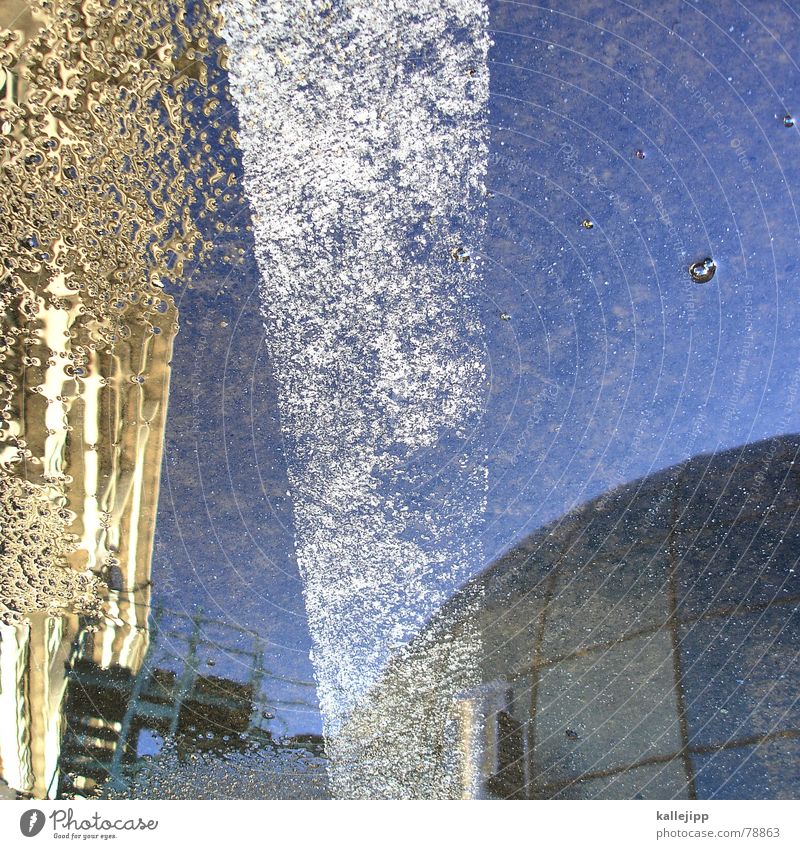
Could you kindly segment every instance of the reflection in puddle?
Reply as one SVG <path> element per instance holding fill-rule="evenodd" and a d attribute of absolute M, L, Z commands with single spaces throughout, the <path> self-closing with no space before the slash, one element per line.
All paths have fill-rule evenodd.
<path fill-rule="evenodd" d="M 25 496 L 25 511 L 46 515 L 55 511 L 64 525 L 26 533 L 26 553 L 10 555 L 6 570 L 28 573 L 45 563 L 84 580 L 88 572 L 108 579 L 111 592 L 108 615 L 131 632 L 114 651 L 136 657 L 143 619 L 135 604 L 146 601 L 172 348 L 177 318 L 172 299 L 163 293 L 163 280 L 181 276 L 183 263 L 201 250 L 199 231 L 192 221 L 198 203 L 212 195 L 205 164 L 187 157 L 189 99 L 204 94 L 205 66 L 200 60 L 214 17 L 199 9 L 191 22 L 184 10 L 169 3 L 105 4 L 65 0 L 4 7 L 0 63 L 4 69 L 0 117 L 0 160 L 8 190 L 0 199 L 0 248 L 3 258 L 1 301 L 4 317 L 0 354 L 3 417 L 0 447 L 2 474 L 28 482 L 24 488 L 7 479 L 2 488 Z M 78 587 L 68 587 L 65 594 L 51 582 L 31 591 L 3 593 L 0 610 L 8 623 L 33 610 L 72 608 Z M 3 524 L 6 553 L 21 540 L 11 514 Z M 3 499 L 5 510 L 22 509 Z"/>
<path fill-rule="evenodd" d="M 250 765 L 263 779 L 248 788 L 225 782 L 235 796 L 324 794 L 319 738 L 282 735 L 281 712 L 304 707 L 305 681 L 284 682 L 282 699 L 264 701 L 264 691 L 274 682 L 257 635 L 199 618 L 151 610 L 151 565 L 166 412 L 177 309 L 162 285 L 181 281 L 186 262 L 203 256 L 208 218 L 227 202 L 236 177 L 232 127 L 218 121 L 220 56 L 209 45 L 219 22 L 212 5 L 154 1 L 135 4 L 65 0 L 54 3 L 8 4 L 2 9 L 0 155 L 9 191 L 0 198 L 0 242 L 4 263 L 0 301 L 4 314 L 0 348 L 2 427 L 0 629 L 0 767 L 3 783 L 19 794 L 36 797 L 144 793 L 143 776 L 157 788 L 159 770 L 172 763 L 169 796 L 203 794 L 198 758 L 240 759 L 240 773 L 255 748 L 263 762 Z M 236 223 L 214 221 L 214 231 L 229 238 L 239 233 Z M 312 777 L 304 791 L 295 777 L 299 761 Z M 283 782 L 262 785 L 267 771 L 287 775 Z M 192 767 L 183 784 L 176 779 L 188 763 Z M 287 703 L 287 687 L 300 694 Z"/>
<path fill-rule="evenodd" d="M 687 181 L 713 209 L 698 218 L 670 176 L 682 154 L 659 143 L 677 134 L 653 114 L 609 147 L 625 154 L 622 169 L 581 144 L 572 116 L 590 121 L 605 73 L 592 64 L 591 89 L 575 85 L 564 136 L 554 72 L 579 75 L 581 64 L 542 41 L 539 26 L 566 44 L 578 18 L 503 3 L 496 34 L 494 160 L 491 264 L 482 242 L 487 121 L 486 9 L 478 2 L 394 3 L 401 24 L 371 10 L 352 33 L 347 3 L 272 29 L 252 24 L 257 2 L 228 0 L 234 99 L 229 96 L 217 11 L 203 3 L 7 0 L 0 12 L 0 256 L 0 786 L 0 797 L 223 798 L 429 797 L 498 798 L 796 797 L 800 731 L 796 686 L 800 485 L 797 437 L 783 436 L 722 453 L 715 448 L 796 429 L 795 298 L 737 275 L 740 259 L 722 237 L 698 240 L 698 221 L 742 236 L 753 281 L 769 279 L 763 257 L 794 263 L 788 230 L 760 231 L 764 205 L 739 206 L 733 229 L 709 175 L 686 162 Z M 282 522 L 267 509 L 292 491 L 296 523 L 282 526 L 303 570 L 328 740 L 319 735 L 316 685 L 291 655 L 309 657 L 295 577 L 262 526 Z M 169 397 L 176 444 L 195 454 L 181 472 L 194 483 L 161 500 L 161 527 L 181 513 L 153 586 L 154 535 Z M 234 426 L 217 441 L 203 390 L 225 378 L 236 384 Z M 271 360 L 253 355 L 263 330 L 242 342 L 246 295 L 255 314 L 259 272 Z M 252 386 L 276 378 L 284 439 L 269 430 Z M 213 486 L 250 456 L 266 456 L 240 499 Z M 181 318 L 199 364 L 193 376 L 172 366 L 181 286 Z M 475 304 L 487 265 L 494 274 L 486 312 L 501 330 L 486 332 Z M 646 263 L 623 221 L 633 211 L 649 227 Z M 757 151 L 729 145 L 724 132 L 716 141 L 751 176 Z M 244 365 L 220 377 L 233 325 Z M 668 177 L 648 177 L 644 203 L 626 169 L 654 174 L 666 161 Z M 246 187 L 240 186 L 234 101 L 241 111 Z M 476 578 L 486 541 L 505 554 Z M 635 36 L 613 48 L 634 71 Z M 492 452 L 471 442 L 484 413 Z M 728 175 L 741 202 L 758 184 Z M 483 533 L 490 454 L 492 530 Z M 534 87 L 550 105 L 523 115 Z M 654 474 L 648 472 L 712 447 L 716 451 Z M 618 128 L 620 112 L 602 113 L 595 124 Z M 194 584 L 175 565 L 183 545 L 187 556 Z M 662 62 L 649 81 L 676 82 Z M 229 280 L 237 261 L 245 268 L 238 289 Z M 579 245 L 567 253 L 558 222 Z M 256 214 L 250 230 L 245 188 Z"/>
<path fill-rule="evenodd" d="M 33 614 L 25 625 L 3 627 L 0 649 L 0 752 L 3 782 L 22 795 L 38 798 L 71 798 L 77 795 L 122 798 L 215 798 L 227 792 L 229 798 L 325 797 L 327 793 L 321 738 L 305 735 L 276 738 L 266 726 L 286 704 L 269 698 L 276 676 L 264 667 L 261 638 L 209 620 L 157 610 L 138 636 L 149 647 L 143 657 L 103 651 L 111 646 L 124 647 L 123 633 L 116 626 L 85 627 L 77 618 Z M 237 658 L 237 681 L 210 672 L 234 653 Z M 216 632 L 221 641 L 210 643 L 208 635 Z"/>
<path fill-rule="evenodd" d="M 371 717 L 369 750 L 340 730 L 393 655 L 483 562 L 477 536 L 485 509 L 487 482 L 485 459 L 472 440 L 486 392 L 486 366 L 476 304 L 480 285 L 488 127 L 487 9 L 481 0 L 414 0 L 385 7 L 362 3 L 320 6 L 310 15 L 305 1 L 276 6 L 225 0 L 225 33 L 229 44 L 231 88 L 240 116 L 246 192 L 254 211 L 254 231 L 267 339 L 276 375 L 296 528 L 297 559 L 301 570 L 335 792 L 347 796 L 448 796 L 459 793 L 454 771 L 425 738 L 430 723 L 420 722 L 406 697 Z M 449 671 L 436 699 L 425 704 L 433 722 L 447 723 L 452 693 L 474 683 L 479 645 L 466 638 L 436 656 Z M 413 687 L 425 688 L 430 666 L 415 667 Z"/>
<path fill-rule="evenodd" d="M 125 764 L 135 756 L 141 729 L 161 734 L 182 755 L 188 735 L 201 733 L 187 717 L 201 714 L 206 742 L 214 724 L 225 749 L 250 727 L 264 666 L 253 657 L 253 680 L 244 684 L 196 671 L 197 621 L 190 623 L 188 645 L 173 649 L 182 671 L 151 666 L 165 642 L 158 629 L 163 617 L 150 615 L 152 549 L 173 344 L 178 312 L 162 285 L 182 277 L 185 261 L 202 256 L 204 247 L 197 222 L 214 209 L 233 177 L 225 178 L 223 139 L 230 130 L 216 124 L 218 149 L 211 151 L 207 130 L 197 133 L 191 113 L 198 109 L 212 124 L 219 101 L 207 72 L 220 58 L 209 54 L 209 38 L 219 23 L 211 6 L 165 2 L 100 3 L 65 0 L 53 3 L 7 4 L 2 11 L 0 126 L 0 161 L 8 190 L 0 199 L 0 249 L 4 262 L 0 301 L 4 315 L 0 349 L 3 419 L 0 446 L 1 640 L 0 755 L 3 781 L 19 793 L 37 797 L 97 792 L 110 775 L 112 788 L 118 791 Z"/>
<path fill-rule="evenodd" d="M 228 798 L 273 798 L 277 792 L 293 797 L 327 794 L 320 738 L 286 737 L 277 740 L 266 726 L 280 708 L 270 697 L 276 677 L 264 666 L 264 649 L 259 637 L 197 615 L 193 619 L 158 609 L 150 619 L 150 650 L 141 668 L 128 670 L 117 666 L 105 667 L 83 659 L 73 666 L 66 705 L 66 726 L 62 749 L 59 795 L 92 792 L 118 798 L 202 798 L 227 794 Z M 236 659 L 236 681 L 211 671 L 234 655 Z"/>
<path fill-rule="evenodd" d="M 782 765 L 798 754 L 800 718 L 793 674 L 800 605 L 800 474 L 800 439 L 785 437 L 697 459 L 609 493 L 529 537 L 451 599 L 417 639 L 397 654 L 384 677 L 342 730 L 365 770 L 382 767 L 388 731 L 429 759 L 405 759 L 411 770 L 391 773 L 396 796 L 429 786 L 432 773 L 445 768 L 466 798 L 706 798 L 715 794 L 790 797 L 798 792 Z M 14 789 L 37 797 L 99 794 L 116 798 L 326 798 L 329 792 L 320 737 L 275 738 L 265 726 L 282 708 L 268 697 L 276 676 L 264 668 L 261 639 L 227 625 L 161 610 L 152 614 L 145 658 L 101 660 L 99 646 L 125 646 L 114 629 L 87 632 L 76 617 L 31 616 L 27 625 L 4 626 L 0 651 L 3 780 Z M 463 639 L 470 643 L 477 622 L 483 645 L 481 683 L 456 695 L 446 724 L 440 724 L 437 706 Z M 238 658 L 236 681 L 212 672 L 234 653 Z"/>

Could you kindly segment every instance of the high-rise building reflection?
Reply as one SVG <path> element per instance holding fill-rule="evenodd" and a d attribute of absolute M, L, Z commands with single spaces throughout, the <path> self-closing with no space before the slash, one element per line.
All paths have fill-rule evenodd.
<path fill-rule="evenodd" d="M 0 778 L 15 792 L 40 797 L 57 793 L 65 693 L 79 666 L 137 676 L 148 650 L 152 552 L 172 351 L 178 310 L 161 282 L 182 277 L 184 261 L 196 255 L 201 236 L 194 222 L 209 190 L 209 158 L 186 155 L 194 130 L 184 98 L 204 97 L 208 66 L 194 52 L 216 27 L 215 9 L 198 3 L 191 13 L 164 0 L 108 8 L 76 0 L 29 4 L 13 0 L 0 7 L 0 151 L 5 187 L 0 199 L 0 568 Z"/>

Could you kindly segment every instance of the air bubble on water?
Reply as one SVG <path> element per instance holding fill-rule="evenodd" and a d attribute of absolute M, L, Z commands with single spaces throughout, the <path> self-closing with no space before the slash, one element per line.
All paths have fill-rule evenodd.
<path fill-rule="evenodd" d="M 715 275 L 717 268 L 716 262 L 711 257 L 707 257 L 692 264 L 689 268 L 690 275 L 695 282 L 700 283 L 709 282 Z"/>

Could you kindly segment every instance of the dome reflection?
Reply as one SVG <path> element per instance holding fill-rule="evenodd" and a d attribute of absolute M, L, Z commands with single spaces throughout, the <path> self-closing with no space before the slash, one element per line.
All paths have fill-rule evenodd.
<path fill-rule="evenodd" d="M 396 700 L 408 697 L 408 670 L 425 661 L 440 663 L 437 652 L 471 636 L 477 621 L 482 643 L 481 683 L 470 692 L 455 694 L 455 728 L 415 729 L 414 736 L 429 756 L 455 749 L 463 751 L 461 784 L 467 798 L 784 798 L 798 795 L 800 734 L 797 675 L 800 532 L 800 438 L 790 435 L 695 459 L 608 493 L 529 536 L 457 595 L 393 665 L 370 703 L 353 717 L 349 731 L 354 737 L 378 716 L 393 714 Z M 446 662 L 437 689 L 412 695 L 430 703 L 447 691 Z"/>

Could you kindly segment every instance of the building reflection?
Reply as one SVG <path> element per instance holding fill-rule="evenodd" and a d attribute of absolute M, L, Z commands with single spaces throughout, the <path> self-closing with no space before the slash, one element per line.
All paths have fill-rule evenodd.
<path fill-rule="evenodd" d="M 257 737 L 261 745 L 271 744 L 271 734 L 258 726 L 256 716 L 263 673 L 262 655 L 257 637 L 250 649 L 228 645 L 224 652 L 236 652 L 245 681 L 234 681 L 202 670 L 220 650 L 220 644 L 210 645 L 203 637 L 203 625 L 209 621 L 199 616 L 189 619 L 159 612 L 151 618 L 153 640 L 165 628 L 169 657 L 157 649 L 137 668 L 98 664 L 93 658 L 82 658 L 73 666 L 65 709 L 66 725 L 61 754 L 59 796 L 96 794 L 109 782 L 109 790 L 125 792 L 125 771 L 142 753 L 156 754 L 168 739 L 180 756 L 204 750 L 234 750 L 252 742 Z"/>
<path fill-rule="evenodd" d="M 4 214 L 0 352 L 0 471 L 4 486 L 28 499 L 16 506 L 19 514 L 41 512 L 61 518 L 27 535 L 28 548 L 14 549 L 16 527 L 10 515 L 3 514 L 4 587 L 0 600 L 0 777 L 14 791 L 43 799 L 57 793 L 61 743 L 64 731 L 63 705 L 72 671 L 82 663 L 137 672 L 147 652 L 151 561 L 173 340 L 178 326 L 176 306 L 144 272 L 145 283 L 122 288 L 122 262 L 112 275 L 103 257 L 119 256 L 119 212 L 99 201 L 86 205 L 75 199 L 91 181 L 100 182 L 103 150 L 118 151 L 120 143 L 102 146 L 111 132 L 99 116 L 90 157 L 98 172 L 83 182 L 74 163 L 81 162 L 82 143 L 89 124 L 83 116 L 74 120 L 42 93 L 50 71 L 69 59 L 57 37 L 65 9 L 11 2 L 0 13 L 4 50 L 0 97 L 5 122 L 3 157 L 13 201 Z M 87 606 L 76 603 L 75 587 L 96 587 L 98 578 L 105 583 L 100 622 L 81 616 Z M 93 235 L 86 244 L 103 247 L 78 256 L 90 226 Z M 57 558 L 51 541 L 42 536 L 61 535 Z M 64 68 L 63 78 L 75 81 L 77 74 Z"/>
<path fill-rule="evenodd" d="M 482 643 L 481 685 L 452 697 L 453 723 L 407 730 L 425 750 L 430 769 L 445 769 L 453 751 L 459 752 L 461 795 L 466 798 L 796 798 L 800 791 L 796 765 L 800 751 L 797 648 L 800 625 L 800 438 L 790 435 L 695 459 L 608 493 L 528 537 L 460 592 L 430 623 L 426 632 L 396 658 L 382 682 L 344 731 L 350 739 L 364 738 L 364 757 L 391 745 L 405 702 L 416 700 L 416 719 L 436 716 L 435 701 L 448 687 L 448 658 L 456 658 L 468 624 L 478 622 Z M 435 663 L 439 677 L 434 688 L 424 692 L 409 687 L 410 670 Z M 359 765 L 357 785 L 381 788 L 381 781 Z M 426 789 L 409 785 L 399 791 L 410 797 Z"/>
<path fill-rule="evenodd" d="M 17 392 L 0 454 L 5 472 L 32 482 L 67 510 L 77 543 L 67 566 L 77 572 L 89 569 L 105 581 L 101 618 L 45 609 L 28 611 L 22 623 L 0 625 L 0 778 L 10 791 L 28 798 L 58 798 L 126 791 L 126 778 L 143 754 L 156 754 L 167 740 L 179 758 L 205 751 L 234 751 L 245 746 L 273 747 L 274 703 L 267 707 L 262 686 L 270 676 L 264 666 L 264 647 L 259 635 L 206 618 L 151 608 L 151 564 L 173 341 L 178 323 L 173 301 L 153 295 L 141 303 L 131 299 L 121 305 L 112 345 L 94 350 L 84 345 L 78 358 L 69 343 L 71 312 L 41 307 L 34 321 L 25 322 L 25 333 L 37 343 L 26 348 L 26 360 L 7 358 L 3 368 L 18 371 Z M 319 738 L 281 741 L 281 746 L 321 755 Z M 237 674 L 215 675 L 212 669 L 219 663 Z M 314 685 L 306 684 L 311 704 Z M 31 357 L 45 366 L 31 366 Z"/>
<path fill-rule="evenodd" d="M 800 785 L 787 765 L 796 761 L 800 740 L 796 658 L 800 603 L 800 460 L 800 437 L 784 437 L 693 460 L 608 493 L 528 537 L 454 597 L 415 642 L 398 654 L 380 685 L 344 730 L 351 740 L 362 738 L 366 755 L 395 744 L 425 747 L 427 768 L 455 771 L 464 798 L 775 798 L 797 796 Z M 265 717 L 263 646 L 258 636 L 206 618 L 150 609 L 149 571 L 171 327 L 165 317 L 164 346 L 152 349 L 165 363 L 160 385 L 148 380 L 150 397 L 135 383 L 124 401 L 115 401 L 113 378 L 102 387 L 109 400 L 71 405 L 69 421 L 83 434 L 98 426 L 85 420 L 86 410 L 149 411 L 149 426 L 132 431 L 138 436 L 109 440 L 109 457 L 93 448 L 91 464 L 77 451 L 50 452 L 47 461 L 67 470 L 69 503 L 89 505 L 79 521 L 84 558 L 112 559 L 106 570 L 110 617 L 100 623 L 75 615 L 31 614 L 25 624 L 2 626 L 0 649 L 0 766 L 4 783 L 22 797 L 51 798 L 126 792 L 133 773 L 168 742 L 178 757 L 277 746 Z M 448 670 L 462 640 L 473 640 L 477 628 L 482 642 L 481 685 L 452 695 L 452 722 L 425 726 L 426 704 L 448 690 Z M 441 675 L 428 692 L 413 686 L 420 662 Z M 409 773 L 405 796 L 425 795 L 426 776 Z M 235 659 L 237 678 L 213 672 L 220 658 Z M 290 744 L 321 755 L 320 740 L 296 740 Z M 26 420 L 27 443 L 36 446 L 36 429 Z M 120 371 L 131 367 L 111 357 L 106 361 Z M 376 787 L 370 776 L 359 775 L 363 788 Z M 141 362 L 149 376 L 159 371 Z M 108 516 L 92 525 L 89 516 Z"/>
<path fill-rule="evenodd" d="M 56 790 L 61 741 L 64 728 L 63 703 L 67 682 L 67 675 L 74 656 L 74 647 L 79 625 L 77 617 L 52 618 L 38 613 L 25 626 L 0 625 L 0 776 L 10 789 L 35 798 L 53 798 Z"/>
<path fill-rule="evenodd" d="M 18 316 L 30 344 L 16 348 L 3 364 L 6 372 L 17 372 L 16 391 L 9 406 L 12 412 L 0 444 L 0 460 L 6 472 L 33 483 L 64 509 L 77 540 L 67 566 L 77 572 L 88 570 L 103 578 L 108 588 L 104 601 L 105 615 L 100 623 L 83 621 L 76 615 L 52 616 L 47 610 L 31 611 L 24 623 L 0 625 L 0 674 L 3 684 L 0 694 L 0 762 L 3 780 L 15 790 L 41 798 L 56 794 L 60 743 L 63 731 L 62 704 L 70 671 L 90 665 L 100 670 L 117 669 L 135 677 L 148 650 L 148 620 L 151 593 L 150 572 L 169 381 L 169 366 L 176 327 L 176 310 L 170 299 L 162 298 L 162 309 L 152 310 L 152 303 L 127 302 L 119 307 L 113 344 L 105 348 L 71 343 L 74 337 L 85 343 L 85 330 L 70 334 L 80 309 L 54 309 L 42 301 L 34 319 Z M 57 609 L 60 599 L 43 600 Z"/>
<path fill-rule="evenodd" d="M 0 292 L 0 616 L 0 795 L 46 798 L 124 789 L 126 768 L 168 738 L 181 751 L 240 747 L 243 735 L 266 746 L 281 718 L 266 720 L 262 681 L 267 676 L 259 636 L 201 618 L 151 610 L 151 565 L 173 345 L 178 312 L 161 281 L 183 279 L 185 263 L 204 254 L 198 221 L 221 206 L 224 185 L 234 184 L 227 127 L 207 127 L 219 103 L 217 83 L 205 85 L 222 64 L 208 40 L 219 24 L 216 4 L 196 4 L 188 11 L 157 0 L 115 10 L 73 0 L 38 5 L 10 0 L 0 7 L 0 151 L 8 190 L 2 197 Z M 209 666 L 226 661 L 235 672 L 211 673 Z M 27 527 L 40 510 L 48 521 Z M 238 231 L 227 222 L 214 233 Z"/>

